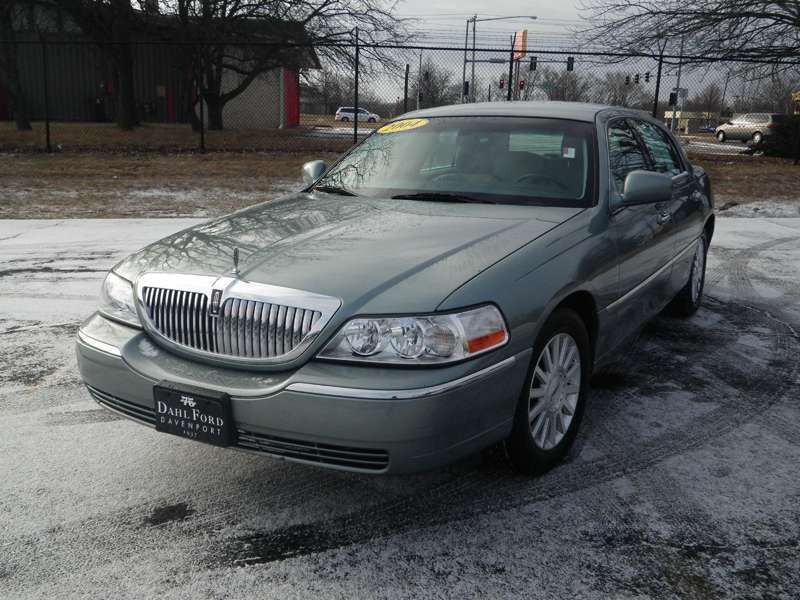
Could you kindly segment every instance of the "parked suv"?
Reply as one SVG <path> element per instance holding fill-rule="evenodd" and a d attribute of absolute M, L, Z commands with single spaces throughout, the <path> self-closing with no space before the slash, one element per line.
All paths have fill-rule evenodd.
<path fill-rule="evenodd" d="M 341 107 L 336 110 L 335 117 L 336 121 L 348 122 L 354 120 L 355 109 L 352 107 Z M 372 113 L 365 109 L 359 107 L 358 112 L 358 120 L 373 123 L 377 122 L 380 118 L 378 114 Z"/>
<path fill-rule="evenodd" d="M 756 145 L 760 144 L 765 136 L 772 135 L 780 122 L 784 121 L 787 115 L 766 113 L 749 113 L 745 114 L 733 115 L 732 119 L 716 128 L 715 135 L 720 143 L 730 140 L 752 141 Z"/>

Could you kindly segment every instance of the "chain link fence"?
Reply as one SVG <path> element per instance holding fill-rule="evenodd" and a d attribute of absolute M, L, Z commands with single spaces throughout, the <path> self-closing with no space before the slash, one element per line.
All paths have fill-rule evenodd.
<path fill-rule="evenodd" d="M 712 60 L 708 58 L 552 51 L 539 48 L 516 54 L 512 48 L 469 48 L 343 44 L 326 46 L 217 43 L 200 46 L 149 42 L 129 44 L 130 59 L 121 64 L 116 49 L 80 41 L 39 39 L 13 42 L 18 81 L 0 81 L 0 151 L 202 152 L 206 151 L 341 152 L 385 121 L 419 108 L 468 102 L 561 101 L 592 102 L 637 108 L 650 113 L 679 133 L 690 151 L 711 154 L 742 153 L 748 146 L 731 134 L 723 144 L 714 137 L 715 128 L 741 114 L 800 112 L 800 70 L 797 64 Z M 10 42 L 1 42 L 8 57 Z"/>

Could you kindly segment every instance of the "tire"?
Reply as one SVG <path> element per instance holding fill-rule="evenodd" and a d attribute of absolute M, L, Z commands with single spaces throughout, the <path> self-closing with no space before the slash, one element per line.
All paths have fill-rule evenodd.
<path fill-rule="evenodd" d="M 512 433 L 505 443 L 510 460 L 515 469 L 525 474 L 536 475 L 544 473 L 560 462 L 574 441 L 578 431 L 588 397 L 592 355 L 589 337 L 584 323 L 576 313 L 569 309 L 559 309 L 553 313 L 542 329 L 533 347 L 532 361 L 516 409 Z M 560 369 L 552 369 L 547 360 L 554 355 L 564 359 Z M 542 375 L 548 373 L 552 376 L 553 370 L 559 372 L 559 379 L 550 379 L 553 383 L 548 385 Z M 558 352 L 563 347 L 564 353 Z"/>
<path fill-rule="evenodd" d="M 696 313 L 702 303 L 704 287 L 708 244 L 705 233 L 700 236 L 695 248 L 695 252 L 688 280 L 686 284 L 672 301 L 670 305 L 670 312 L 676 316 L 687 318 Z"/>
<path fill-rule="evenodd" d="M 350 119 L 347 117 L 342 117 L 341 120 L 341 122 L 349 122 Z"/>
<path fill-rule="evenodd" d="M 716 135 L 716 137 L 719 143 L 724 143 L 726 140 L 726 135 L 724 131 L 719 131 Z"/>
<path fill-rule="evenodd" d="M 755 146 L 759 145 L 763 140 L 763 134 L 760 132 L 755 132 L 752 137 L 752 141 Z"/>
<path fill-rule="evenodd" d="M 373 118 L 369 118 L 368 121 L 368 123 L 375 123 L 376 121 L 377 120 Z"/>

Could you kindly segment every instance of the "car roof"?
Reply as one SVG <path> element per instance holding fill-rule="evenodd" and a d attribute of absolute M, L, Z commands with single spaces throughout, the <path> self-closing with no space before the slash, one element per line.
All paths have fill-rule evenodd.
<path fill-rule="evenodd" d="M 491 102 L 458 104 L 418 110 L 401 116 L 405 118 L 464 116 L 485 116 L 558 118 L 579 121 L 594 122 L 599 112 L 609 111 L 632 116 L 641 117 L 646 114 L 642 111 L 605 105 L 574 102 L 548 101 L 517 101 L 513 102 Z"/>

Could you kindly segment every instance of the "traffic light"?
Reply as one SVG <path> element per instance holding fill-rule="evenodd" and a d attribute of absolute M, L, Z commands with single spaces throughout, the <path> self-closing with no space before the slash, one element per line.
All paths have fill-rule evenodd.
<path fill-rule="evenodd" d="M 630 76 L 626 76 L 625 79 L 625 85 L 630 85 L 631 81 L 631 80 Z"/>
<path fill-rule="evenodd" d="M 519 82 L 519 90 L 524 90 L 525 84 L 525 80 L 521 79 Z"/>
<path fill-rule="evenodd" d="M 574 69 L 574 57 L 571 56 L 567 58 L 567 71 L 573 71 Z"/>
<path fill-rule="evenodd" d="M 644 79 L 646 83 L 649 83 L 650 79 L 650 73 L 649 71 L 645 73 Z"/>
<path fill-rule="evenodd" d="M 638 73 L 634 75 L 634 82 L 637 86 L 639 84 L 640 80 L 640 76 Z"/>
<path fill-rule="evenodd" d="M 676 106 L 678 97 L 677 92 L 671 92 L 669 96 L 669 103 L 668 101 L 669 106 Z"/>
<path fill-rule="evenodd" d="M 529 70 L 534 72 L 537 68 L 537 57 L 535 56 L 531 56 Z"/>
<path fill-rule="evenodd" d="M 505 79 L 503 78 L 501 78 L 499 82 L 499 87 L 500 89 L 504 89 L 505 83 Z"/>

